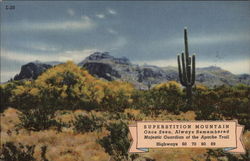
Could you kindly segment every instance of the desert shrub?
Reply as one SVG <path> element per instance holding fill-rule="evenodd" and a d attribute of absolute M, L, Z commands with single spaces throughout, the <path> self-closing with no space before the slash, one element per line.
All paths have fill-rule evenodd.
<path fill-rule="evenodd" d="M 222 161 L 222 160 L 235 161 L 249 161 L 250 157 L 249 155 L 249 151 L 246 152 L 246 154 L 242 154 L 237 156 L 227 152 L 222 151 L 224 150 L 218 149 L 208 149 L 206 156 L 206 161 L 211 161 L 215 159 L 216 158 Z"/>
<path fill-rule="evenodd" d="M 180 109 L 184 104 L 184 100 L 183 100 L 181 91 L 180 84 L 174 81 L 170 81 L 170 82 L 160 84 L 154 87 L 152 95 L 155 95 L 155 103 L 162 109 L 167 109 L 167 110 L 175 113 L 179 113 Z"/>
<path fill-rule="evenodd" d="M 96 130 L 101 130 L 102 126 L 103 126 L 104 120 L 102 118 L 98 117 L 94 116 L 96 115 L 91 114 L 90 116 L 85 115 L 81 115 L 75 116 L 75 118 L 73 122 L 72 123 L 74 127 L 73 130 L 78 133 L 92 132 Z"/>
<path fill-rule="evenodd" d="M 19 109 L 29 109 L 33 107 L 34 105 L 38 104 L 36 96 L 32 93 L 35 90 L 32 90 L 32 85 L 33 85 L 31 81 L 25 81 L 24 84 L 18 86 L 14 89 L 12 91 L 11 101 L 13 102 L 14 107 L 18 108 Z"/>
<path fill-rule="evenodd" d="M 133 86 L 131 84 L 123 82 L 114 81 L 108 83 L 103 86 L 104 94 L 104 96 L 101 103 L 101 108 L 112 112 L 120 112 L 132 105 L 133 100 L 132 99 L 132 94 L 134 90 Z"/>
<path fill-rule="evenodd" d="M 107 126 L 107 130 L 111 133 L 107 136 L 103 137 L 103 138 L 98 140 L 98 142 L 105 150 L 105 152 L 112 156 L 114 160 L 119 161 L 126 159 L 128 159 L 129 155 L 128 156 L 128 151 L 130 144 L 128 137 L 128 133 L 129 131 L 128 127 L 125 122 L 120 121 L 119 123 L 112 123 Z"/>
<path fill-rule="evenodd" d="M 34 108 L 38 105 L 46 106 L 54 102 L 50 101 L 52 100 L 48 100 L 48 95 L 46 95 L 46 91 L 38 87 L 34 82 L 35 81 L 26 80 L 28 81 L 24 81 L 23 84 L 16 86 L 16 88 L 12 90 L 11 97 L 10 99 L 12 103 L 13 107 L 14 107 L 20 110 L 28 110 Z"/>
<path fill-rule="evenodd" d="M 214 90 L 217 94 L 218 93 L 220 100 L 219 104 L 220 108 L 220 112 L 226 117 L 230 119 L 237 117 L 238 114 L 242 113 L 247 112 L 247 110 L 246 106 L 250 106 L 249 101 L 248 99 L 250 95 L 248 97 L 247 90 L 247 89 L 243 87 L 244 88 L 239 88 L 236 86 L 232 87 L 226 86 L 222 86 L 217 88 Z"/>
<path fill-rule="evenodd" d="M 35 146 L 36 145 L 31 146 L 27 145 L 22 145 L 20 142 L 17 147 L 13 142 L 6 142 L 6 143 L 2 145 L 0 157 L 2 161 L 35 161 L 37 160 L 33 157 Z"/>
<path fill-rule="evenodd" d="M 135 109 L 140 109 L 142 113 L 146 115 L 147 116 L 151 115 L 151 114 L 154 110 L 153 111 L 154 107 L 153 108 L 154 101 L 151 96 L 150 90 L 135 90 L 132 95 L 133 102 L 131 107 Z"/>
<path fill-rule="evenodd" d="M 42 161 L 50 161 L 46 158 L 47 146 L 45 145 L 41 147 L 41 157 Z"/>
<path fill-rule="evenodd" d="M 232 86 L 231 87 L 227 86 L 222 86 L 215 89 L 215 90 L 218 94 L 220 98 L 219 106 L 220 110 L 220 113 L 227 119 L 237 119 L 239 123 L 245 125 L 246 130 L 247 129 L 250 129 L 250 118 L 249 114 L 250 100 L 250 87 L 249 85 L 239 84 L 238 85 Z"/>
<path fill-rule="evenodd" d="M 109 120 L 123 120 L 128 119 L 127 115 L 123 113 L 119 112 L 110 112 L 107 117 Z"/>
<path fill-rule="evenodd" d="M 194 88 L 193 93 L 193 106 L 196 113 L 196 119 L 199 120 L 217 120 L 222 118 L 222 116 L 219 110 L 219 95 L 212 89 L 208 89 L 207 87 L 200 85 L 198 85 Z"/>
<path fill-rule="evenodd" d="M 131 107 L 135 109 L 141 109 L 141 108 L 146 106 L 146 103 L 144 95 L 145 95 L 144 92 L 144 90 L 134 90 L 131 96 L 131 99 L 133 99 L 133 103 L 132 103 Z"/>
<path fill-rule="evenodd" d="M 20 123 L 16 126 L 19 128 L 24 128 L 28 130 L 35 131 L 45 130 L 51 127 L 57 127 L 55 128 L 59 131 L 61 131 L 62 127 L 66 127 L 67 125 L 64 123 L 60 121 L 58 121 L 54 119 L 55 115 L 54 116 L 55 111 L 54 109 L 45 107 L 39 107 L 37 108 L 28 110 L 24 110 L 20 113 L 19 114 Z"/>
<path fill-rule="evenodd" d="M 36 108 L 37 105 L 48 106 L 52 106 L 57 108 L 66 109 L 74 109 L 78 108 L 91 109 L 98 107 L 104 96 L 102 87 L 105 82 L 98 80 L 92 76 L 85 70 L 80 68 L 76 65 L 71 62 L 66 62 L 68 63 L 58 65 L 54 67 L 47 70 L 34 81 L 27 81 L 22 85 L 17 86 L 12 92 L 12 100 L 16 108 L 23 109 L 27 109 Z"/>
<path fill-rule="evenodd" d="M 162 83 L 155 86 L 152 89 L 148 90 L 138 90 L 133 93 L 132 97 L 133 101 L 133 105 L 132 107 L 137 109 L 141 109 L 144 114 L 149 115 L 157 115 L 158 111 L 161 110 L 166 110 L 175 114 L 177 114 L 181 111 L 187 111 L 187 109 L 185 109 L 185 100 L 184 95 L 181 88 L 180 89 L 180 84 L 174 81 L 170 81 L 166 83 Z"/>
<path fill-rule="evenodd" d="M 23 82 L 21 81 L 11 81 L 13 82 L 8 82 L 4 84 L 1 84 L 0 87 L 1 105 L 0 103 L 1 107 L 0 112 L 4 111 L 4 109 L 8 107 L 13 106 L 13 103 L 11 99 L 12 95 L 12 91 L 18 86 L 23 84 Z"/>
<path fill-rule="evenodd" d="M 99 88 L 100 81 L 91 76 L 86 70 L 82 69 L 70 61 L 66 63 L 58 65 L 50 69 L 45 72 L 40 76 L 38 78 L 35 82 L 36 86 L 37 86 L 41 89 L 45 89 L 47 97 L 50 97 L 52 102 L 55 102 L 55 106 L 72 109 L 79 108 L 95 108 L 102 98 L 104 93 Z"/>
<path fill-rule="evenodd" d="M 162 109 L 167 110 L 176 114 L 177 114 L 181 111 L 185 110 L 183 108 L 185 104 L 185 99 L 184 99 L 182 91 L 179 84 L 177 82 L 173 81 L 168 81 L 170 82 L 160 84 L 155 86 L 150 92 L 150 98 L 146 99 L 148 100 L 152 99 L 152 101 L 149 101 L 153 103 L 153 107 L 157 109 Z"/>
<path fill-rule="evenodd" d="M 206 120 L 225 119 L 236 119 L 240 122 L 238 123 L 245 125 L 245 128 L 248 129 L 250 128 L 250 121 L 248 113 L 249 113 L 250 99 L 250 86 L 241 84 L 239 85 L 231 86 L 227 86 L 225 85 L 219 86 L 213 89 L 210 89 L 202 85 L 198 85 L 194 88 L 193 92 L 194 96 L 193 103 L 194 109 L 196 113 L 196 119 Z"/>

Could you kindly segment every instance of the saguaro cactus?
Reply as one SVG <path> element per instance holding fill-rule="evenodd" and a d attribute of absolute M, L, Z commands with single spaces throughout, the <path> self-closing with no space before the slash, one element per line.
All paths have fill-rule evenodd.
<path fill-rule="evenodd" d="M 178 63 L 178 67 L 180 83 L 184 86 L 186 87 L 186 95 L 188 104 L 191 105 L 192 99 L 192 86 L 194 85 L 195 81 L 195 54 L 191 56 L 189 56 L 188 46 L 187 29 L 186 27 L 184 30 L 184 36 L 185 54 L 183 51 L 181 54 L 181 59 L 179 54 L 178 53 L 177 59 Z"/>

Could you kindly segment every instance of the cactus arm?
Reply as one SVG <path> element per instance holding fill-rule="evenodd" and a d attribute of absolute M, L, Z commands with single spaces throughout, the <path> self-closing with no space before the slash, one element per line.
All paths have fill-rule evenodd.
<path fill-rule="evenodd" d="M 186 66 L 187 70 L 187 80 L 189 85 L 190 85 L 191 79 L 191 57 L 190 56 L 186 59 L 188 59 L 188 64 L 186 65 L 187 67 Z"/>
<path fill-rule="evenodd" d="M 187 79 L 186 68 L 184 56 L 184 55 L 183 51 L 181 55 L 182 57 L 182 67 L 183 75 L 182 73 L 183 80 L 183 84 L 181 85 L 186 86 L 187 86 Z"/>
<path fill-rule="evenodd" d="M 181 85 L 182 84 L 184 84 L 182 76 L 181 65 L 180 60 L 180 56 L 179 53 L 177 57 L 178 65 L 179 77 Z"/>
<path fill-rule="evenodd" d="M 195 55 L 196 54 L 192 55 L 192 79 L 191 86 L 193 86 L 195 82 L 195 73 L 196 75 L 195 70 Z"/>
<path fill-rule="evenodd" d="M 188 57 L 189 58 L 188 44 L 187 32 L 187 28 L 185 28 L 184 31 L 184 39 L 185 51 L 186 61 L 186 65 L 190 64 L 189 63 Z"/>

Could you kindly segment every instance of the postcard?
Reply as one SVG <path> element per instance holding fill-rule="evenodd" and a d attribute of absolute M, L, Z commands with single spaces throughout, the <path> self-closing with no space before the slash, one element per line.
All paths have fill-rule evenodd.
<path fill-rule="evenodd" d="M 250 161 L 250 44 L 250 1 L 107 1 L 2 1 L 1 3 L 1 47 L 1 82 L 0 86 L 1 100 L 1 136 L 0 161 L 7 161 L 193 161 L 212 161 L 231 160 Z"/>

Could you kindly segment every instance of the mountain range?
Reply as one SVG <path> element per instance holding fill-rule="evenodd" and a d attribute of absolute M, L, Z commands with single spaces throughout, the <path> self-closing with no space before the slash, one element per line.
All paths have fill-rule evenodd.
<path fill-rule="evenodd" d="M 95 52 L 86 58 L 77 65 L 84 68 L 91 74 L 96 77 L 110 81 L 115 80 L 120 80 L 128 82 L 134 84 L 136 88 L 141 89 L 147 89 L 155 85 L 160 83 L 174 80 L 175 81 L 179 81 L 178 74 L 178 68 L 169 66 L 165 67 L 160 67 L 149 65 L 139 65 L 131 63 L 129 59 L 125 57 L 118 58 L 111 55 L 107 52 Z M 196 68 L 196 83 L 203 84 L 210 87 L 219 86 L 224 84 L 229 85 L 234 85 L 240 83 L 250 85 L 250 75 L 248 74 L 235 75 L 228 71 L 224 70 L 219 67 L 213 66 L 202 68 Z M 21 69 L 20 73 L 15 76 L 13 80 L 35 79 L 45 71 L 50 68 L 64 62 L 44 62 L 37 61 L 24 64 Z"/>

